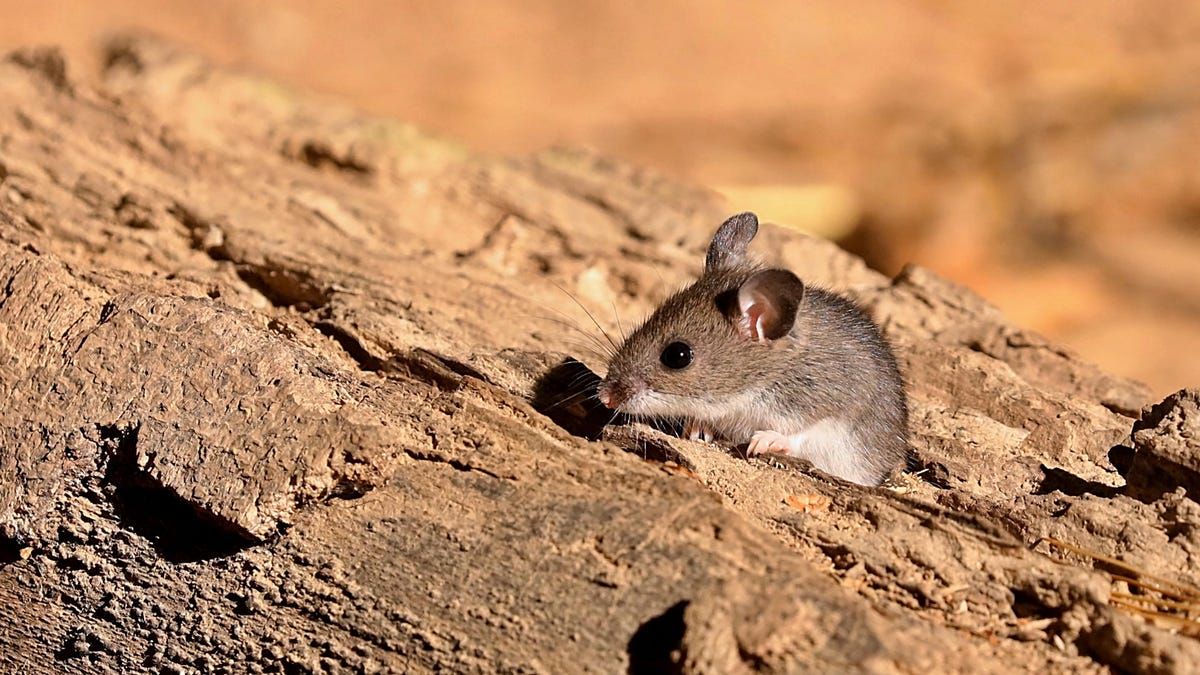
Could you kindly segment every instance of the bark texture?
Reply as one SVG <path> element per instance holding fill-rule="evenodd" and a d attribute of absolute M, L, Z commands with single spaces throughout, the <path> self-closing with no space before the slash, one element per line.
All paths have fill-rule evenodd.
<path fill-rule="evenodd" d="M 610 331 L 642 314 L 699 269 L 707 237 L 725 214 L 715 195 L 587 151 L 564 148 L 518 159 L 481 157 L 395 121 L 375 119 L 229 71 L 149 38 L 125 38 L 108 45 L 102 83 L 77 82 L 55 50 L 25 50 L 0 61 L 0 591 L 0 670 L 82 672 L 1020 672 L 1194 672 L 1200 660 L 1194 625 L 1159 601 L 1194 601 L 1200 551 L 1200 413 L 1194 391 L 1150 407 L 1145 387 L 1104 373 L 1016 325 L 974 294 L 915 266 L 887 279 L 831 244 L 768 225 L 754 247 L 809 281 L 847 292 L 875 315 L 898 348 L 911 395 L 914 466 L 887 488 L 867 489 L 630 423 L 605 426 L 609 416 L 573 394 L 604 370 L 593 340 L 563 322 L 589 327 L 567 289 Z"/>

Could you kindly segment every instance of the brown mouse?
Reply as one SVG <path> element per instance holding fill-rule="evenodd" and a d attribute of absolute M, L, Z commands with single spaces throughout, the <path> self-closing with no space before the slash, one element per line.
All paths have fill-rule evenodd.
<path fill-rule="evenodd" d="M 671 296 L 625 340 L 611 360 L 598 394 L 603 405 L 630 415 L 684 422 L 689 436 L 709 440 L 714 433 L 736 443 L 748 443 L 750 454 L 779 453 L 807 460 L 824 472 L 862 485 L 878 485 L 907 455 L 907 405 L 903 382 L 894 354 L 877 326 L 852 302 L 832 292 L 809 286 L 788 270 L 764 267 L 747 256 L 747 247 L 758 231 L 758 218 L 750 212 L 730 217 L 716 232 L 708 249 L 704 273 L 690 286 Z"/>

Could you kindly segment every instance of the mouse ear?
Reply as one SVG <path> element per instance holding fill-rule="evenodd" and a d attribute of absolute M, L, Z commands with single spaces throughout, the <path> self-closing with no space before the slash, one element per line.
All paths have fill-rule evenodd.
<path fill-rule="evenodd" d="M 805 289 L 803 282 L 790 271 L 779 269 L 769 269 L 754 274 L 737 290 L 735 319 L 738 331 L 744 336 L 757 342 L 766 342 L 783 337 L 791 330 L 804 295 Z"/>
<path fill-rule="evenodd" d="M 710 271 L 735 265 L 744 259 L 749 243 L 756 235 L 758 228 L 758 220 L 755 214 L 750 212 L 745 212 L 731 217 L 724 222 L 714 235 L 707 252 L 706 261 L 706 270 Z"/>

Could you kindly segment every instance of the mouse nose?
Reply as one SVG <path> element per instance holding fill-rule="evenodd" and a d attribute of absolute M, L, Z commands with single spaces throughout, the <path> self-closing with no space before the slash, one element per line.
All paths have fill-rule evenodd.
<path fill-rule="evenodd" d="M 629 398 L 629 392 L 628 388 L 615 382 L 603 381 L 598 388 L 598 398 L 603 405 L 610 409 L 615 410 Z"/>

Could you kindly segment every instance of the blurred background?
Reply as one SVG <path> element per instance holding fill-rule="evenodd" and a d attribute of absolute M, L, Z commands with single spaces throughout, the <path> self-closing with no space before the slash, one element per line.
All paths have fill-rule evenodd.
<path fill-rule="evenodd" d="M 291 2 L 191 0 L 77 2 L 0 0 L 0 48 L 56 43 L 66 50 L 76 77 L 98 73 L 99 44 L 114 31 L 137 26 L 188 45 L 210 58 L 344 99 L 369 112 L 402 118 L 490 153 L 529 153 L 559 143 L 584 144 L 719 190 L 738 208 L 753 208 L 765 218 L 835 239 L 887 274 L 914 260 L 978 290 L 1017 321 L 1064 342 L 1110 371 L 1142 379 L 1160 395 L 1200 381 L 1200 2 L 1077 0 L 1046 2 L 816 0 L 769 2 L 618 2 L 597 0 L 494 2 L 296 0 Z"/>

